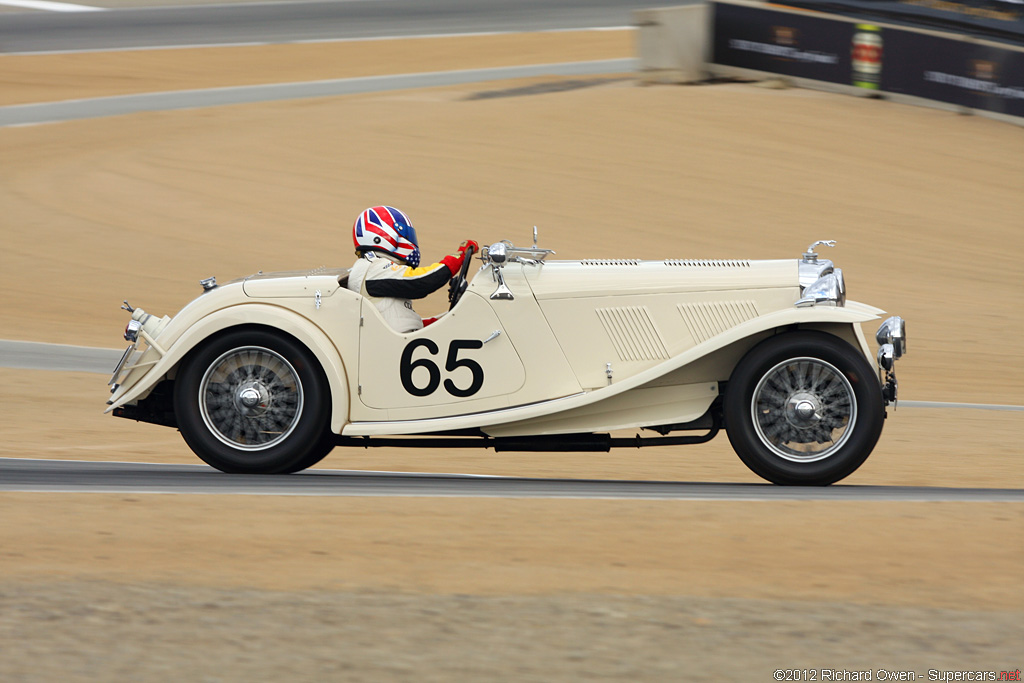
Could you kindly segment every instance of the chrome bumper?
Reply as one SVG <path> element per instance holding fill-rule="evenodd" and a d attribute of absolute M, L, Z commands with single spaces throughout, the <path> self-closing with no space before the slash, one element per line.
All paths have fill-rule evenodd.
<path fill-rule="evenodd" d="M 876 333 L 876 340 L 879 345 L 877 360 L 879 367 L 885 373 L 881 376 L 883 397 L 886 405 L 897 403 L 898 385 L 895 373 L 895 362 L 907 352 L 906 323 L 900 316 L 892 316 L 883 322 Z"/>

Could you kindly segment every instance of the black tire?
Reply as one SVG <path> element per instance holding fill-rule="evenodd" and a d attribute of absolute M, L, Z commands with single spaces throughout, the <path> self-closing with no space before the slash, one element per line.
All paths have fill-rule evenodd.
<path fill-rule="evenodd" d="M 326 441 L 330 416 L 330 396 L 327 381 L 314 355 L 300 343 L 282 334 L 262 329 L 239 329 L 215 338 L 190 353 L 181 366 L 175 384 L 174 406 L 179 428 L 187 444 L 204 461 L 224 473 L 276 474 L 294 472 L 319 462 L 329 451 Z"/>
<path fill-rule="evenodd" d="M 800 331 L 775 336 L 755 346 L 741 361 L 732 373 L 724 400 L 725 427 L 732 446 L 741 459 L 754 473 L 776 484 L 824 486 L 839 481 L 854 472 L 871 453 L 881 433 L 885 415 L 881 389 L 876 373 L 863 355 L 848 343 L 832 335 L 815 331 Z"/>
<path fill-rule="evenodd" d="M 335 442 L 336 436 L 327 429 L 325 429 L 317 443 L 304 459 L 298 462 L 293 469 L 288 470 L 287 473 L 296 472 L 310 468 L 322 461 L 335 447 Z"/>

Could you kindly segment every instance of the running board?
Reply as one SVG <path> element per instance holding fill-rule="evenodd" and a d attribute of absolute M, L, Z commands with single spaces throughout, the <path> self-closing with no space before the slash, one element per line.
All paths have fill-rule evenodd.
<path fill-rule="evenodd" d="M 465 436 L 460 437 L 420 435 L 403 437 L 335 436 L 335 445 L 344 447 L 435 448 L 451 449 L 456 448 L 492 448 L 497 452 L 608 452 L 613 448 L 637 448 L 657 446 L 695 445 L 708 442 L 717 435 L 721 425 L 716 421 L 708 433 L 702 435 L 643 438 L 638 435 L 631 438 L 614 438 L 607 434 L 581 434 L 511 437 Z"/>

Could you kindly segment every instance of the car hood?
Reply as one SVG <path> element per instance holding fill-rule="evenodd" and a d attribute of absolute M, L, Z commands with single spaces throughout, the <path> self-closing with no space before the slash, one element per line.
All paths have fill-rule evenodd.
<path fill-rule="evenodd" d="M 540 266 L 524 266 L 525 275 L 536 297 L 541 300 L 560 298 L 652 293 L 722 291 L 727 290 L 799 287 L 798 261 L 792 259 L 780 260 L 693 260 L 669 259 L 662 261 L 649 261 L 622 259 L 543 262 Z"/>

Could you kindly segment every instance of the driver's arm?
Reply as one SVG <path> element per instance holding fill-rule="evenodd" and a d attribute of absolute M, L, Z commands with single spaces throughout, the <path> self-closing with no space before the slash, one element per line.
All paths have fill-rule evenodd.
<path fill-rule="evenodd" d="M 372 269 L 367 275 L 365 283 L 366 294 L 373 297 L 390 297 L 408 299 L 418 299 L 423 298 L 444 286 L 452 277 L 459 273 L 465 258 L 465 251 L 471 243 L 475 248 L 476 242 L 462 242 L 456 254 L 446 256 L 439 262 L 428 266 L 415 268 L 391 263 L 389 270 L 398 270 L 394 273 L 381 272 L 384 277 L 375 277 Z"/>

